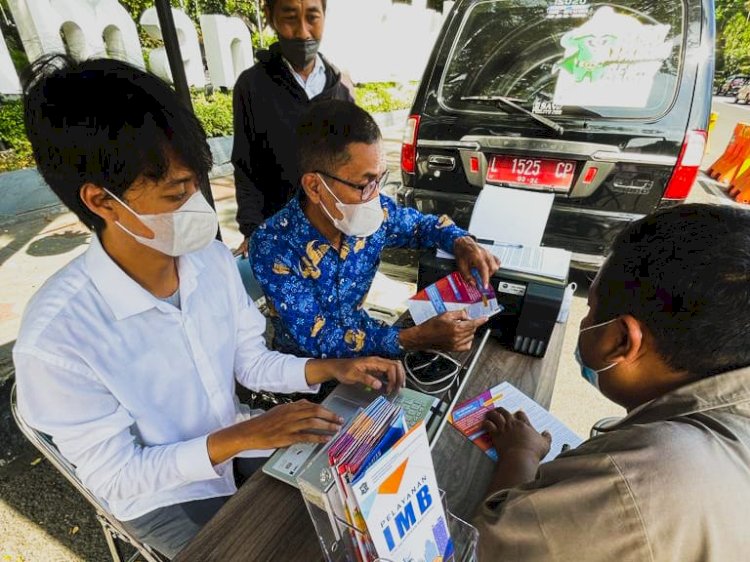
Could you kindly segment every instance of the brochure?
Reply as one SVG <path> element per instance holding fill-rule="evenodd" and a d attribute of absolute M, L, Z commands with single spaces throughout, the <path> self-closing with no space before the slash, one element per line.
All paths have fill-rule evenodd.
<path fill-rule="evenodd" d="M 448 419 L 449 423 L 461 432 L 496 462 L 498 458 L 498 454 L 493 445 L 489 434 L 481 428 L 487 413 L 502 406 L 512 413 L 523 409 L 537 432 L 548 431 L 552 437 L 552 444 L 549 452 L 541 462 L 546 462 L 555 458 L 562 452 L 563 448 L 575 448 L 583 442 L 581 438 L 545 409 L 508 382 L 503 382 L 475 397 L 455 406 Z"/>
<path fill-rule="evenodd" d="M 477 284 L 478 288 L 465 282 L 460 273 L 454 272 L 434 283 L 418 293 L 408 301 L 408 307 L 414 322 L 418 325 L 435 316 L 451 311 L 466 310 L 470 319 L 493 315 L 503 310 L 502 306 L 498 304 L 495 292 L 492 287 L 481 287 L 481 280 Z"/>
<path fill-rule="evenodd" d="M 352 488 L 359 510 L 366 525 L 378 557 L 395 562 L 432 562 L 436 560 L 449 560 L 453 555 L 453 544 L 449 534 L 447 520 L 438 488 L 424 422 L 415 426 L 357 480 L 352 481 Z"/>

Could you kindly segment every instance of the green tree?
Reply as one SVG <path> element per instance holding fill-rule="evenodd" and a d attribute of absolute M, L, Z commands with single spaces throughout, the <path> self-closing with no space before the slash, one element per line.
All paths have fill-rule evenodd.
<path fill-rule="evenodd" d="M 747 17 L 744 13 L 736 13 L 726 24 L 723 30 L 723 57 L 724 69 L 730 73 L 739 72 L 746 73 L 750 72 L 750 26 Z"/>
<path fill-rule="evenodd" d="M 750 1 L 746 0 L 715 0 L 717 40 L 715 60 L 717 76 L 723 76 L 734 73 L 746 71 L 750 62 L 745 54 L 750 51 L 750 39 L 748 19 L 750 12 Z"/>

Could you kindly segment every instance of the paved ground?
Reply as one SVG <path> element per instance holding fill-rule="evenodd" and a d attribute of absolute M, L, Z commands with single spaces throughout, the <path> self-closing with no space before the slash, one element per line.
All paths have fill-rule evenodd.
<path fill-rule="evenodd" d="M 89 509 L 68 484 L 19 436 L 5 406 L 0 408 L 0 562 L 39 561 L 103 561 L 108 559 L 108 553 L 97 524 Z M 0 405 L 6 404 L 12 370 L 9 358 L 22 312 L 29 298 L 52 273 L 85 250 L 90 234 L 68 213 L 50 213 L 0 228 L 0 379 Z M 552 411 L 579 434 L 586 435 L 591 424 L 602 417 L 622 414 L 622 409 L 605 399 L 581 379 L 573 354 L 577 336 L 577 327 L 586 310 L 585 299 L 586 277 L 576 274 L 579 289 L 572 306 L 552 407 Z M 235 247 L 241 239 L 234 222 L 235 203 L 231 178 L 223 178 L 212 183 L 224 238 L 230 247 Z M 716 105 L 721 115 L 706 162 L 712 162 L 725 146 L 734 123 L 745 118 L 747 110 L 718 101 Z M 385 130 L 389 167 L 397 171 L 401 127 L 397 125 Z M 691 200 L 715 200 L 715 195 L 699 186 L 692 191 Z M 393 293 L 387 287 L 382 293 Z"/>

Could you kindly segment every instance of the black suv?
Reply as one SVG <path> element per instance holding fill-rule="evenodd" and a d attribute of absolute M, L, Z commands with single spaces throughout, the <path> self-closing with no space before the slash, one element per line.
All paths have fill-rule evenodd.
<path fill-rule="evenodd" d="M 622 0 L 614 4 L 575 0 L 458 0 L 449 14 L 434 47 L 408 119 L 402 147 L 401 164 L 404 187 L 399 190 L 400 202 L 427 212 L 447 213 L 466 228 L 477 195 L 486 183 L 555 193 L 555 200 L 542 243 L 568 249 L 574 253 L 574 264 L 583 269 L 597 269 L 617 232 L 630 222 L 660 207 L 682 203 L 694 183 L 705 146 L 713 73 L 714 15 L 712 0 Z"/>

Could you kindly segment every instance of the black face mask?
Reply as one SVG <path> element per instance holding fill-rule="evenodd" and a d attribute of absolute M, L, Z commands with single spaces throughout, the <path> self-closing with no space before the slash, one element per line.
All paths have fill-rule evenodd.
<path fill-rule="evenodd" d="M 279 45 L 282 54 L 292 65 L 296 69 L 304 69 L 313 61 L 319 49 L 320 41 L 313 39 L 304 40 L 300 39 L 289 39 L 278 37 Z"/>

